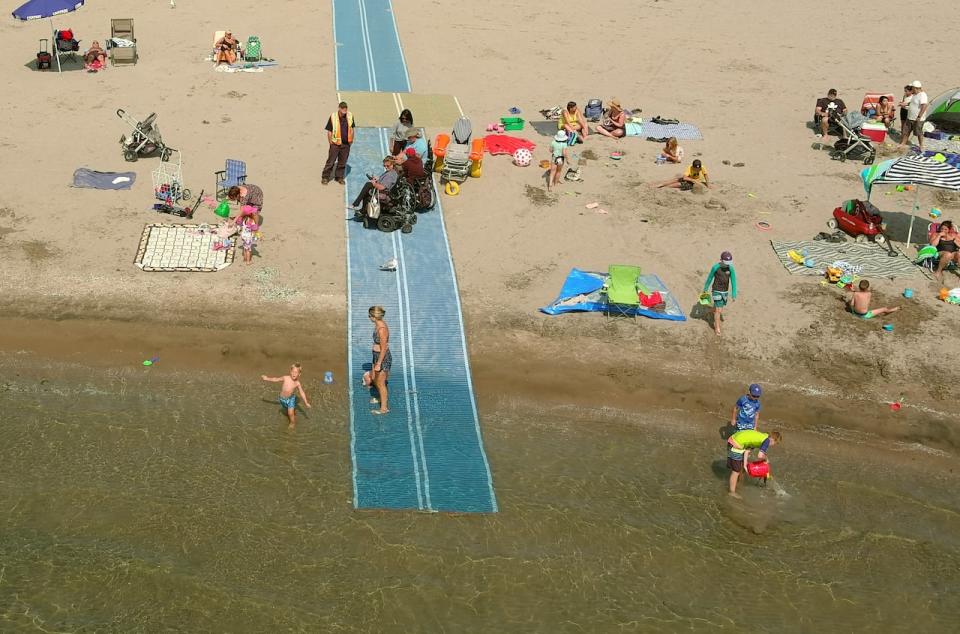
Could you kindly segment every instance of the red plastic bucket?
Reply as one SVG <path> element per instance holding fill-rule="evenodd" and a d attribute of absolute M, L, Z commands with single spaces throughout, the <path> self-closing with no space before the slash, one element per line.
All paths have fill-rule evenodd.
<path fill-rule="evenodd" d="M 758 461 L 747 463 L 747 471 L 750 476 L 760 478 L 769 476 L 769 465 L 767 461 L 763 460 L 764 461 Z"/>

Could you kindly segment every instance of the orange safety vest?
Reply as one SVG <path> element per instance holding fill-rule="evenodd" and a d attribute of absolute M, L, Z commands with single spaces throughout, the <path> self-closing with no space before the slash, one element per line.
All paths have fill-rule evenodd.
<path fill-rule="evenodd" d="M 332 130 L 332 143 L 335 145 L 340 145 L 342 140 L 339 119 L 339 111 L 335 111 L 330 118 Z M 346 115 L 348 128 L 347 133 L 347 143 L 350 144 L 354 141 L 354 127 L 352 114 L 348 111 Z"/>

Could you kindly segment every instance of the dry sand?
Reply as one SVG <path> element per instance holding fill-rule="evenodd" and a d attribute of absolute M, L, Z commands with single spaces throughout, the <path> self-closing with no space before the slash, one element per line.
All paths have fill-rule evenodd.
<path fill-rule="evenodd" d="M 807 126 L 815 99 L 834 86 L 854 109 L 866 91 L 891 91 L 918 77 L 932 96 L 955 84 L 951 65 L 927 54 L 947 41 L 921 33 L 910 46 L 871 46 L 870 42 L 905 42 L 896 4 L 883 0 L 868 15 L 858 7 L 831 6 L 832 22 L 857 26 L 857 37 L 842 37 L 804 4 L 704 3 L 611 1 L 576 22 L 534 3 L 464 3 L 397 0 L 394 5 L 412 83 L 416 92 L 455 94 L 478 129 L 516 104 L 531 121 L 539 108 L 596 96 L 699 125 L 705 140 L 683 142 L 688 158 L 701 157 L 715 186 L 703 195 L 647 188 L 679 171 L 652 163 L 660 146 L 639 138 L 619 142 L 593 137 L 576 151 L 585 160 L 584 181 L 545 195 L 540 169 L 513 167 L 505 156 L 486 159 L 483 176 L 442 202 L 463 296 L 472 354 L 478 364 L 531 350 L 548 354 L 550 369 L 581 361 L 641 383 L 647 374 L 709 375 L 735 384 L 758 380 L 797 394 L 844 396 L 860 426 L 886 415 L 884 402 L 905 395 L 914 415 L 956 430 L 949 394 L 958 377 L 955 342 L 940 337 L 955 330 L 960 311 L 933 299 L 937 286 L 923 277 L 874 281 L 878 300 L 903 303 L 894 334 L 844 315 L 833 290 L 785 273 L 768 245 L 770 239 L 809 239 L 822 229 L 834 205 L 862 194 L 857 163 L 840 164 L 812 147 L 816 140 Z M 120 0 L 89 5 L 57 22 L 73 28 L 85 45 L 108 34 L 110 17 L 135 17 L 141 62 L 95 74 L 36 72 L 26 67 L 49 23 L 0 22 L 4 50 L 0 100 L 7 123 L 0 128 L 0 238 L 5 266 L 3 316 L 170 321 L 212 328 L 256 318 L 261 328 L 309 328 L 320 322 L 330 345 L 342 347 L 346 287 L 342 190 L 334 184 L 321 188 L 318 174 L 327 150 L 321 127 L 336 103 L 330 3 L 286 2 L 273 9 L 247 0 L 220 6 L 210 3 Z M 119 107 L 141 117 L 155 110 L 166 142 L 183 150 L 185 184 L 195 192 L 213 189 L 213 173 L 227 156 L 246 159 L 251 180 L 266 190 L 264 241 L 253 267 L 236 264 L 218 274 L 148 274 L 131 265 L 143 225 L 161 220 L 150 211 L 152 158 L 125 164 L 116 140 L 126 131 L 114 112 Z M 742 299 L 731 306 L 720 340 L 700 318 L 683 323 L 605 321 L 601 315 L 542 316 L 535 309 L 552 300 L 571 266 L 602 271 L 609 263 L 635 263 L 659 275 L 689 310 L 694 305 L 707 270 L 722 249 L 734 252 Z M 214 30 L 227 26 L 243 37 L 254 31 L 281 65 L 261 73 L 216 73 L 205 59 Z M 71 173 L 79 166 L 105 171 L 137 170 L 137 184 L 126 193 L 71 189 Z M 877 197 L 884 211 L 910 211 L 908 194 Z M 924 191 L 921 207 L 937 204 L 950 216 L 960 207 Z M 529 128 L 521 134 L 539 143 L 536 158 L 545 158 L 549 140 Z M 950 15 L 952 3 L 930 2 L 928 15 Z M 897 296 L 908 284 L 919 292 L 909 304 Z M 610 212 L 599 216 L 583 206 L 595 200 Z M 604 159 L 614 147 L 627 154 L 620 163 Z M 768 234 L 753 228 L 759 219 L 774 225 Z M 6 337 L 6 350 L 18 349 L 15 333 Z M 198 220 L 215 217 L 203 206 Z"/>

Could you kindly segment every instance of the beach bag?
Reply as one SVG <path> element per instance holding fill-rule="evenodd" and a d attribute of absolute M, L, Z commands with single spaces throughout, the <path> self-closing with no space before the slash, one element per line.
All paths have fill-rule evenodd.
<path fill-rule="evenodd" d="M 603 114 L 602 100 L 596 98 L 588 100 L 588 101 L 584 109 L 584 115 L 589 121 L 598 122 Z"/>

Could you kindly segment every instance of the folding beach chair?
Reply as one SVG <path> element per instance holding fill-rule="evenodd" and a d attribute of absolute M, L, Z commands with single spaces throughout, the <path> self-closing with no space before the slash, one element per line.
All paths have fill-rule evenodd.
<path fill-rule="evenodd" d="M 109 46 L 110 58 L 111 64 L 115 66 L 119 64 L 136 64 L 138 59 L 136 40 L 134 29 L 134 19 L 111 19 L 111 42 Z M 117 46 L 114 40 L 121 40 L 127 42 L 132 42 L 132 46 Z"/>
<path fill-rule="evenodd" d="M 262 60 L 262 50 L 261 43 L 258 36 L 252 35 L 248 37 L 244 53 L 243 59 L 248 62 L 258 62 Z"/>
<path fill-rule="evenodd" d="M 637 289 L 638 279 L 641 273 L 640 267 L 628 265 L 609 265 L 608 270 L 609 279 L 606 286 L 607 306 L 606 312 L 608 316 L 614 314 L 634 317 L 640 305 Z"/>
<path fill-rule="evenodd" d="M 215 172 L 216 182 L 215 194 L 218 201 L 226 199 L 228 190 L 232 187 L 245 184 L 246 177 L 246 166 L 244 161 L 227 159 L 225 163 L 225 170 Z"/>

